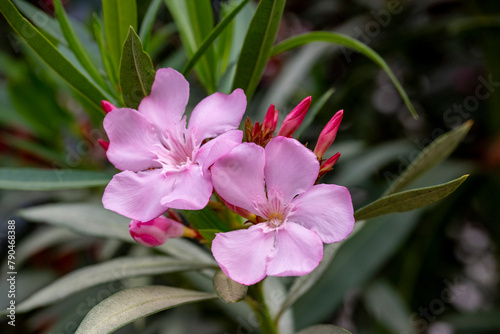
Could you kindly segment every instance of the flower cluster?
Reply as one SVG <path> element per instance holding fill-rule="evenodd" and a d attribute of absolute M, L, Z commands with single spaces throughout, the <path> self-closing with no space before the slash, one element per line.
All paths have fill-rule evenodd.
<path fill-rule="evenodd" d="M 150 95 L 143 99 L 137 110 L 115 107 L 104 101 L 102 105 L 107 114 L 103 123 L 110 142 L 99 142 L 106 151 L 108 159 L 122 172 L 114 176 L 103 194 L 103 204 L 107 208 L 132 219 L 129 229 L 133 239 L 147 246 L 156 246 L 173 237 L 200 237 L 195 231 L 184 226 L 181 221 L 162 216 L 168 209 L 199 210 L 208 205 L 215 189 L 218 198 L 229 209 L 247 219 L 249 224 L 241 225 L 234 231 L 217 233 L 212 243 L 212 252 L 217 262 L 228 277 L 242 284 L 251 285 L 268 276 L 304 275 L 312 271 L 321 261 L 323 254 L 323 243 L 339 242 L 350 234 L 354 224 L 352 200 L 346 187 L 328 184 L 317 184 L 317 180 L 331 169 L 339 157 L 339 152 L 325 161 L 322 157 L 335 139 L 344 111 L 339 111 L 321 132 L 313 152 L 291 137 L 302 122 L 311 103 L 311 97 L 306 98 L 287 115 L 275 138 L 274 134 L 278 121 L 278 109 L 271 105 L 262 124 L 253 124 L 247 119 L 245 132 L 246 142 L 242 143 L 243 133 L 238 128 L 246 107 L 246 99 L 242 90 L 237 89 L 230 95 L 215 93 L 202 100 L 192 111 L 188 123 L 184 114 L 189 95 L 189 85 L 181 74 L 172 69 L 159 69 Z"/>

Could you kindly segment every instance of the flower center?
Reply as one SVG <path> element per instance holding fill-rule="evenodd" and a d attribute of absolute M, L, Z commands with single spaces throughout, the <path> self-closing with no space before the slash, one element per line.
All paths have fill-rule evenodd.
<path fill-rule="evenodd" d="M 284 221 L 281 215 L 277 213 L 272 213 L 268 219 L 267 223 L 269 227 L 273 228 L 277 228 L 282 225 Z"/>

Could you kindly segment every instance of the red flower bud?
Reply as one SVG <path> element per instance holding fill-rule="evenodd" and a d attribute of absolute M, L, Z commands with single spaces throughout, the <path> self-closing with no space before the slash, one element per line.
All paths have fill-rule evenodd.
<path fill-rule="evenodd" d="M 184 225 L 172 219 L 167 218 L 163 216 L 159 217 L 147 222 L 143 222 L 136 220 L 132 220 L 129 225 L 129 231 L 134 240 L 148 247 L 153 247 L 161 245 L 169 238 L 177 238 L 184 235 L 185 227 Z"/>
<path fill-rule="evenodd" d="M 279 114 L 277 109 L 276 109 L 274 104 L 271 104 L 267 112 L 264 120 L 262 124 L 262 130 L 264 134 L 265 135 L 269 133 L 273 133 L 275 130 L 277 125 L 278 119 Z"/>
<path fill-rule="evenodd" d="M 318 138 L 318 140 L 314 150 L 314 152 L 319 159 L 321 159 L 327 149 L 331 146 L 334 141 L 341 122 L 343 117 L 343 110 L 341 110 L 336 113 L 323 129 Z"/>
<path fill-rule="evenodd" d="M 108 150 L 109 146 L 110 143 L 104 140 L 100 139 L 97 140 L 97 141 L 100 146 L 106 151 Z"/>
<path fill-rule="evenodd" d="M 114 105 L 109 102 L 105 100 L 102 100 L 101 102 L 101 106 L 103 110 L 106 114 L 115 109 L 118 109 Z"/>
<path fill-rule="evenodd" d="M 325 175 L 326 173 L 330 172 L 335 164 L 339 159 L 340 158 L 340 154 L 339 152 L 321 164 L 319 173 L 318 178 L 318 179 Z"/>
<path fill-rule="evenodd" d="M 278 136 L 291 137 L 295 131 L 299 128 L 302 123 L 311 103 L 311 95 L 299 103 L 286 117 L 279 131 Z"/>

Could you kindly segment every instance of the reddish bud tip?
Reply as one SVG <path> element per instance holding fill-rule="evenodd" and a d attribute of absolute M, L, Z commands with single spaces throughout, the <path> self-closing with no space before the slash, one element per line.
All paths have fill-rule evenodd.
<path fill-rule="evenodd" d="M 343 110 L 341 110 L 336 113 L 323 129 L 318 138 L 318 140 L 314 150 L 314 152 L 320 160 L 326 151 L 332 144 L 335 140 L 339 127 L 343 117 Z"/>
<path fill-rule="evenodd" d="M 340 158 L 340 154 L 339 152 L 321 164 L 318 178 L 320 178 L 326 174 L 327 173 L 331 171 L 333 167 L 339 159 Z"/>
<path fill-rule="evenodd" d="M 132 220 L 129 225 L 129 231 L 134 240 L 148 247 L 153 247 L 161 245 L 169 238 L 177 238 L 183 236 L 185 228 L 182 224 L 166 217 L 161 216 L 159 217 L 147 222 L 143 222 L 136 220 Z"/>
<path fill-rule="evenodd" d="M 278 136 L 291 137 L 295 131 L 299 128 L 302 123 L 311 103 L 311 95 L 299 103 L 286 117 L 279 131 Z"/>
<path fill-rule="evenodd" d="M 277 109 L 276 109 L 274 104 L 271 104 L 267 112 L 264 120 L 262 124 L 262 130 L 265 134 L 274 132 L 276 128 L 279 114 Z"/>
<path fill-rule="evenodd" d="M 105 100 L 102 100 L 101 102 L 101 106 L 103 110 L 106 114 L 115 109 L 118 109 L 114 105 L 109 102 Z"/>
<path fill-rule="evenodd" d="M 104 140 L 100 139 L 97 140 L 97 141 L 100 146 L 106 151 L 108 150 L 109 146 L 110 143 Z"/>

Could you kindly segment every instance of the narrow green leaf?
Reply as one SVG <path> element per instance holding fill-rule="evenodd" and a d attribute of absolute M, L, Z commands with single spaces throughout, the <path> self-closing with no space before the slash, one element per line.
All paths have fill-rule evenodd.
<path fill-rule="evenodd" d="M 190 73 L 192 69 L 211 46 L 216 39 L 234 18 L 249 1 L 250 0 L 244 0 L 221 20 L 217 25 L 212 31 L 209 36 L 207 36 L 191 58 L 185 66 L 182 71 L 183 75 L 186 76 Z"/>
<path fill-rule="evenodd" d="M 345 329 L 332 325 L 314 325 L 316 326 L 309 327 L 300 331 L 296 334 L 353 334 Z"/>
<path fill-rule="evenodd" d="M 412 182 L 448 157 L 465 137 L 474 123 L 472 121 L 468 121 L 453 130 L 442 135 L 435 140 L 418 155 L 407 168 L 391 185 L 383 195 L 388 195 L 396 193 L 403 189 Z"/>
<path fill-rule="evenodd" d="M 446 197 L 456 190 L 467 178 L 470 175 L 465 175 L 457 179 L 444 184 L 428 187 L 410 190 L 390 195 L 379 199 L 356 211 L 354 215 L 357 220 L 361 220 L 368 219 L 395 212 L 404 212 L 409 211 L 426 206 Z"/>
<path fill-rule="evenodd" d="M 71 49 L 78 60 L 83 67 L 88 73 L 99 85 L 110 93 L 109 89 L 102 76 L 94 64 L 91 60 L 86 50 L 76 35 L 71 25 L 64 9 L 60 1 L 61 0 L 54 0 L 53 3 L 56 17 L 59 23 L 61 30 L 70 49 Z"/>
<path fill-rule="evenodd" d="M 221 300 L 225 303 L 233 303 L 238 302 L 244 299 L 247 293 L 248 287 L 239 283 L 234 281 L 228 277 L 220 270 L 216 272 L 216 273 L 213 279 L 213 283 L 215 291 L 220 300 Z"/>
<path fill-rule="evenodd" d="M 208 0 L 165 0 L 166 5 L 174 20 L 178 28 L 184 48 L 188 56 L 193 56 L 202 43 L 204 39 L 210 35 L 214 25 L 211 2 Z M 216 77 L 217 61 L 213 47 L 209 46 L 199 63 L 195 67 L 198 76 L 201 82 L 210 94 L 216 90 Z"/>
<path fill-rule="evenodd" d="M 151 34 L 155 19 L 160 8 L 162 0 L 152 0 L 141 23 L 141 26 L 139 32 L 139 37 L 142 42 L 143 40 L 144 48 L 146 50 L 151 37 Z"/>
<path fill-rule="evenodd" d="M 103 208 L 101 204 L 79 203 L 59 203 L 55 204 L 49 204 L 23 209 L 18 212 L 20 216 L 30 221 L 43 222 L 53 225 L 67 228 L 79 234 L 95 237 L 121 240 L 130 243 L 137 243 L 130 237 L 128 227 L 130 219 Z M 181 239 L 171 239 L 162 245 L 154 248 L 180 259 L 193 260 L 197 260 L 209 263 L 214 263 L 213 258 L 200 248 L 185 240 Z M 71 219 L 68 219 L 68 213 L 71 213 Z"/>
<path fill-rule="evenodd" d="M 94 37 L 96 41 L 102 60 L 104 67 L 109 79 L 115 89 L 118 87 L 118 74 L 114 68 L 111 57 L 105 43 L 105 34 L 102 22 L 100 18 L 94 13 L 92 20 L 92 25 Z"/>
<path fill-rule="evenodd" d="M 102 4 L 104 24 L 106 39 L 114 69 L 117 73 L 119 67 L 123 44 L 127 37 L 130 26 L 137 30 L 137 11 L 136 0 L 102 0 Z"/>
<path fill-rule="evenodd" d="M 75 293 L 101 284 L 138 276 L 156 275 L 180 271 L 204 269 L 214 267 L 206 263 L 198 262 L 191 262 L 169 258 L 165 256 L 146 256 L 144 257 L 127 257 L 114 259 L 106 262 L 78 269 L 61 278 L 44 288 L 38 291 L 26 300 L 18 305 L 17 312 L 26 312 L 35 308 L 48 305 L 65 298 Z"/>
<path fill-rule="evenodd" d="M 208 300 L 217 298 L 215 295 L 196 291 L 174 288 L 163 286 L 147 286 L 124 290 L 117 293 L 106 299 L 94 307 L 86 316 L 78 328 L 75 334 L 105 334 L 110 333 L 137 319 L 156 313 L 160 311 L 184 304 Z"/>
<path fill-rule="evenodd" d="M 242 88 L 245 92 L 248 99 L 252 96 L 261 78 L 267 62 L 271 55 L 272 48 L 276 37 L 286 1 L 284 0 L 261 0 L 258 6 L 247 33 L 245 39 L 240 55 L 238 59 L 235 77 L 233 84 L 233 89 Z"/>
<path fill-rule="evenodd" d="M 367 45 L 349 36 L 342 34 L 330 32 L 311 32 L 289 38 L 276 45 L 272 51 L 272 56 L 312 42 L 326 42 L 341 45 L 352 49 L 364 55 L 375 62 L 378 65 L 385 71 L 391 80 L 410 111 L 413 115 L 415 119 L 419 117 L 405 91 L 392 71 L 382 57 Z"/>
<path fill-rule="evenodd" d="M 141 41 L 131 26 L 123 47 L 120 65 L 120 83 L 122 90 L 122 96 L 125 103 L 128 107 L 135 109 L 139 106 L 140 101 L 151 93 L 151 89 L 155 76 L 155 71 L 150 57 L 143 49 Z"/>
<path fill-rule="evenodd" d="M 0 3 L 0 11 L 4 16 L 9 24 L 19 36 L 21 36 L 30 48 L 49 66 L 71 86 L 94 106 L 93 113 L 100 109 L 100 101 L 109 99 L 95 86 L 66 59 L 47 38 L 46 38 L 27 20 L 22 16 L 10 0 L 2 0 Z"/>
<path fill-rule="evenodd" d="M 51 190 L 74 189 L 106 185 L 114 175 L 109 173 L 88 171 L 55 169 L 50 170 L 46 169 L 24 168 L 15 169 L 11 168 L 0 168 L 0 189 L 21 190 Z"/>

